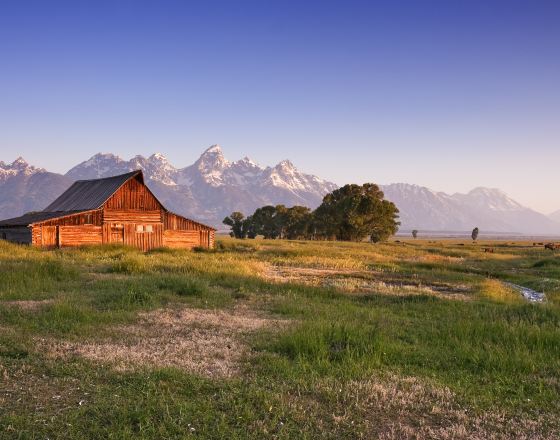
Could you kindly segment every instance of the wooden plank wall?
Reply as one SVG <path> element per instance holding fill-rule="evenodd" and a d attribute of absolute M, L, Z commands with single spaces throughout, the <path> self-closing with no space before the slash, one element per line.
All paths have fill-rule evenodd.
<path fill-rule="evenodd" d="M 58 233 L 57 226 L 40 226 L 41 230 L 41 237 L 40 246 L 42 247 L 49 248 L 58 247 Z"/>
<path fill-rule="evenodd" d="M 164 215 L 164 225 L 166 230 L 212 230 L 206 226 L 178 215 L 172 213 L 166 212 Z"/>
<path fill-rule="evenodd" d="M 193 247 L 200 246 L 200 232 L 195 230 L 188 231 L 188 230 L 183 231 L 171 230 L 165 230 L 163 234 L 163 245 L 167 247 L 173 248 L 177 248 L 192 249 Z"/>
<path fill-rule="evenodd" d="M 124 225 L 118 225 L 106 223 L 102 228 L 102 243 L 115 243 L 124 244 Z"/>
<path fill-rule="evenodd" d="M 127 182 L 108 199 L 104 206 L 107 210 L 149 210 L 160 210 L 164 208 L 161 205 L 151 193 L 147 187 L 136 178 L 132 178 Z"/>
<path fill-rule="evenodd" d="M 89 211 L 57 218 L 49 220 L 42 222 L 37 225 L 48 226 L 53 226 L 57 225 L 66 226 L 89 225 L 102 226 L 102 210 L 92 210 L 94 211 Z M 92 223 L 88 223 L 89 220 Z"/>
<path fill-rule="evenodd" d="M 162 223 L 162 212 L 159 210 L 115 210 L 105 209 L 103 216 L 103 223 Z"/>
<path fill-rule="evenodd" d="M 163 224 L 152 224 L 153 232 L 136 232 L 136 224 L 124 224 L 124 243 L 127 245 L 136 247 L 144 251 L 163 246 Z"/>
<path fill-rule="evenodd" d="M 102 244 L 103 241 L 102 226 L 85 225 L 81 226 L 59 226 L 59 238 L 58 244 L 60 247 L 64 247 L 86 245 Z"/>
<path fill-rule="evenodd" d="M 37 246 L 39 247 L 41 246 L 42 236 L 41 237 L 42 230 L 41 226 L 33 226 L 31 227 L 32 235 L 32 240 L 31 242 L 33 246 Z"/>

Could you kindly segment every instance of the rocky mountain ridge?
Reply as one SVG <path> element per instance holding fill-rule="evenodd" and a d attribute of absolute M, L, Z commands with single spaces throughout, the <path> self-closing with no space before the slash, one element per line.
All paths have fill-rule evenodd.
<path fill-rule="evenodd" d="M 220 146 L 215 144 L 204 151 L 197 161 L 184 168 L 176 168 L 160 152 L 144 158 L 140 154 L 127 161 L 111 153 L 99 153 L 72 168 L 64 176 L 31 166 L 20 157 L 10 164 L 0 162 L 0 218 L 14 217 L 28 211 L 43 209 L 75 180 L 102 178 L 142 168 L 147 183 L 158 198 L 171 210 L 221 228 L 221 220 L 235 209 L 250 214 L 258 207 L 268 204 L 303 205 L 313 208 L 319 205 L 324 195 L 335 189 L 337 185 L 312 175 L 300 172 L 291 161 L 285 160 L 274 166 L 261 166 L 247 157 L 234 161 L 226 159 Z M 398 183 L 381 186 L 387 198 L 396 204 L 401 214 L 401 230 L 414 229 L 437 231 L 467 231 L 477 226 L 482 230 L 497 232 L 514 232 L 526 234 L 560 234 L 560 222 L 523 206 L 499 190 L 479 187 L 466 194 L 448 194 L 417 185 Z"/>

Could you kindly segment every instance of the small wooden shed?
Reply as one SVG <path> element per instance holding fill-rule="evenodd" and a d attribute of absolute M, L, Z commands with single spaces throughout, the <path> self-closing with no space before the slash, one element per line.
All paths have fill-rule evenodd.
<path fill-rule="evenodd" d="M 142 171 L 138 170 L 126 174 L 100 179 L 77 181 L 43 211 L 26 214 L 20 217 L 0 221 L 0 238 L 19 243 L 26 243 L 34 246 L 50 248 L 100 244 L 105 243 L 118 243 L 133 246 L 145 251 L 159 247 L 185 248 L 202 247 L 210 248 L 214 247 L 215 228 L 208 226 L 173 213 L 166 209 L 145 184 Z"/>

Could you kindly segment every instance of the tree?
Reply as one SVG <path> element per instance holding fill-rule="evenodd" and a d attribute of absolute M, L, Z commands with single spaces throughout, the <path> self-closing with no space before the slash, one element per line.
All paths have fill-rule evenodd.
<path fill-rule="evenodd" d="M 309 238 L 310 234 L 310 227 L 312 223 L 313 217 L 310 209 L 306 207 L 297 205 L 287 209 L 284 213 L 284 238 L 291 239 L 302 239 Z"/>
<path fill-rule="evenodd" d="M 274 239 L 280 236 L 279 226 L 276 218 L 277 210 L 275 206 L 267 205 L 256 210 L 252 216 L 252 221 L 255 233 L 262 235 L 266 239 Z"/>
<path fill-rule="evenodd" d="M 344 186 L 324 196 L 323 202 L 314 212 L 314 226 L 317 234 L 320 238 L 350 241 L 360 241 L 369 236 L 372 242 L 384 241 L 398 230 L 398 210 L 394 204 L 384 199 L 384 195 L 377 185 L 371 183 L 367 183 L 361 186 L 353 184 Z"/>
<path fill-rule="evenodd" d="M 477 227 L 475 227 L 472 232 L 471 235 L 473 241 L 476 241 L 478 237 L 479 233 L 479 228 Z"/>
<path fill-rule="evenodd" d="M 418 234 L 418 230 L 414 229 L 413 231 L 412 229 L 412 235 L 414 239 L 416 239 Z"/>
<path fill-rule="evenodd" d="M 245 238 L 247 235 L 244 229 L 244 219 L 245 217 L 243 213 L 235 211 L 229 216 L 224 218 L 223 223 L 231 227 L 230 237 L 238 238 Z"/>
<path fill-rule="evenodd" d="M 252 215 L 247 217 L 247 218 L 243 220 L 242 228 L 244 236 L 245 236 L 250 239 L 255 239 L 258 234 L 256 230 Z"/>

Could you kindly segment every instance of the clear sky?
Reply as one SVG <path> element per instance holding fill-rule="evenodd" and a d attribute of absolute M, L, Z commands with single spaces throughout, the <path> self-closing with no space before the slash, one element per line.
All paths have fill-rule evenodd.
<path fill-rule="evenodd" d="M 139 154 L 164 153 L 176 166 L 190 165 L 207 146 L 218 142 L 231 160 L 247 155 L 262 164 L 272 164 L 289 157 L 299 168 L 335 182 L 417 183 L 448 192 L 467 191 L 477 186 L 500 187 L 520 202 L 546 213 L 560 208 L 560 1 L 427 0 L 407 1 L 220 1 L 5 1 L 0 1 L 0 160 L 10 161 L 21 155 L 34 164 L 59 173 L 98 152 L 112 152 L 126 158 Z"/>

